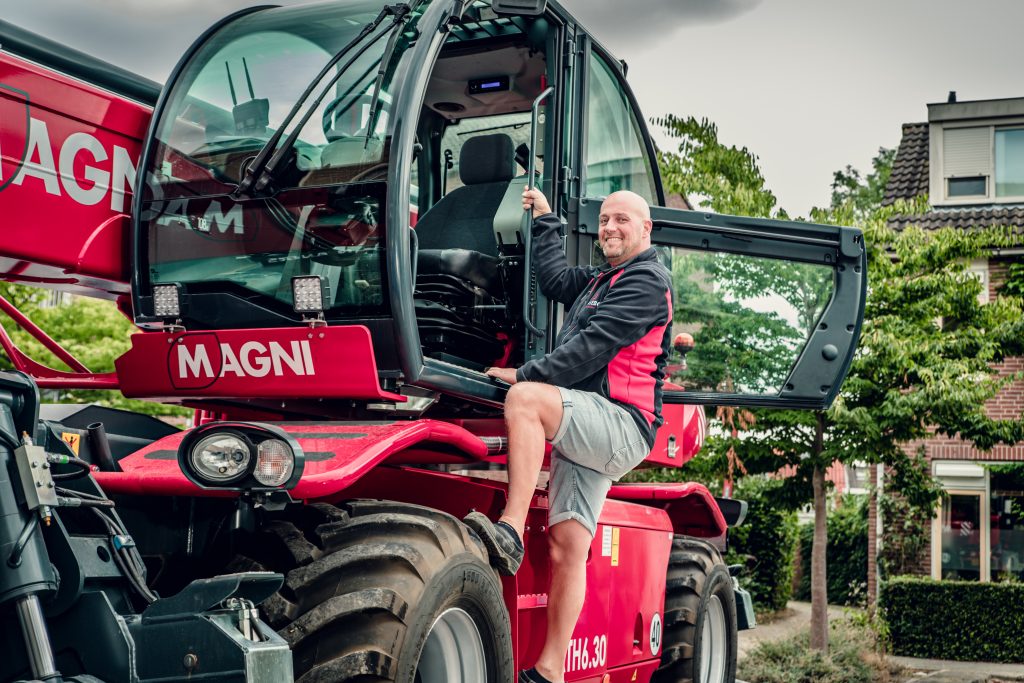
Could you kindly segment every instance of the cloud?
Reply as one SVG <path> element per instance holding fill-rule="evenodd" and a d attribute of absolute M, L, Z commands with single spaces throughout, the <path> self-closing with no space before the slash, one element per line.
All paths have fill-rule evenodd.
<path fill-rule="evenodd" d="M 712 24 L 724 22 L 752 10 L 760 4 L 762 0 L 632 0 L 628 2 L 596 2 L 592 0 L 562 0 L 562 2 L 603 43 L 616 48 L 628 47 L 629 42 L 640 38 L 657 43 L 659 37 L 668 37 L 675 29 L 696 24 Z"/>

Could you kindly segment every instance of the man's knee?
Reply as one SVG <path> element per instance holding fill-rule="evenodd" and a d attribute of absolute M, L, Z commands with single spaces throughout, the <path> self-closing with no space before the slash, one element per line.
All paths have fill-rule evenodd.
<path fill-rule="evenodd" d="M 519 382 L 512 386 L 507 393 L 505 401 L 505 415 L 508 420 L 513 421 L 521 419 L 540 419 L 546 426 L 557 416 L 559 422 L 561 418 L 561 395 L 557 388 L 551 385 L 537 382 Z"/>
<path fill-rule="evenodd" d="M 557 566 L 561 565 L 572 566 L 586 563 L 593 537 L 589 530 L 581 523 L 574 519 L 568 519 L 549 528 L 549 549 L 552 563 Z"/>

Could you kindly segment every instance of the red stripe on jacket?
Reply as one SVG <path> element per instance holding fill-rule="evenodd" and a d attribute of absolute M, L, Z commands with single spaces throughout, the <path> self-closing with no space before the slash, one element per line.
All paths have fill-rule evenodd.
<path fill-rule="evenodd" d="M 643 414 L 649 424 L 653 424 L 655 417 L 655 395 L 657 384 L 654 374 L 657 369 L 656 359 L 662 354 L 664 334 L 668 324 L 654 327 L 639 340 L 619 351 L 609 364 L 607 372 L 609 397 L 615 400 L 633 405 Z M 666 290 L 665 297 L 668 313 L 667 321 L 673 320 L 673 314 L 670 295 Z M 623 271 L 614 274 L 609 286 L 613 285 Z"/>

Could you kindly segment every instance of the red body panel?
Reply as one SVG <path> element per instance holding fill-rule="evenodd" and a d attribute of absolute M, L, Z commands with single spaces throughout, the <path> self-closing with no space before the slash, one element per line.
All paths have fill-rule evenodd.
<path fill-rule="evenodd" d="M 377 399 L 403 402 L 406 398 L 380 389 L 370 332 L 363 326 L 303 327 L 168 333 L 158 332 L 133 334 L 131 349 L 115 361 L 123 395 L 131 397 L 157 397 L 342 398 Z"/>
<path fill-rule="evenodd" d="M 141 146 L 152 112 L 145 106 L 0 52 L 0 212 L 5 230 L 0 231 L 0 271 L 7 279 L 44 283 L 51 287 L 111 296 L 129 293 L 128 243 L 130 202 Z"/>

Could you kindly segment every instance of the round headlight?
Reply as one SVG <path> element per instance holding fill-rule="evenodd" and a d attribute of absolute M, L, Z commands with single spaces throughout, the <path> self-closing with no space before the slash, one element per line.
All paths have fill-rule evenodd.
<path fill-rule="evenodd" d="M 202 439 L 193 447 L 190 457 L 190 462 L 196 475 L 217 484 L 229 483 L 246 476 L 251 460 L 251 446 L 240 434 L 220 432 L 208 436 Z"/>
<path fill-rule="evenodd" d="M 265 486 L 276 487 L 285 484 L 290 478 L 294 470 L 295 459 L 292 450 L 286 442 L 278 439 L 269 439 L 259 443 L 255 469 L 252 474 L 257 481 Z"/>

